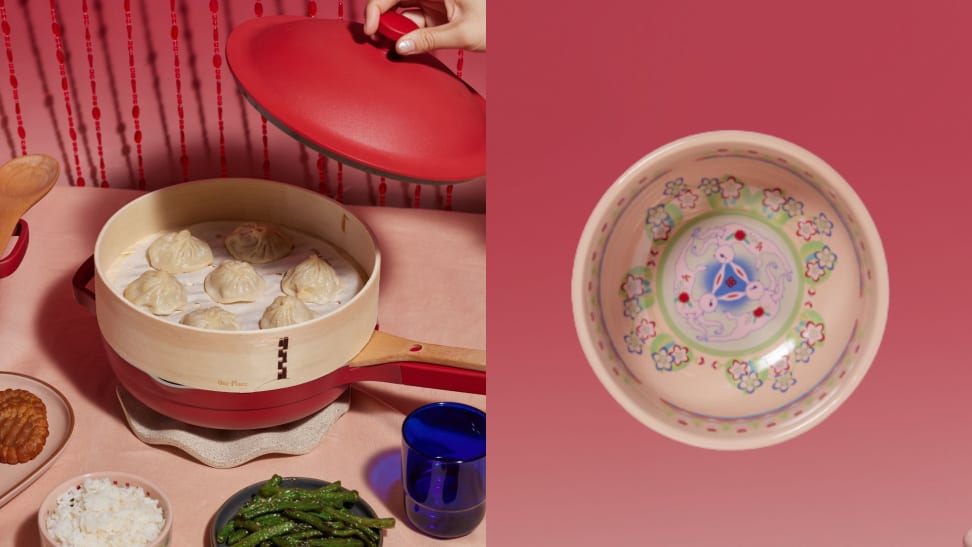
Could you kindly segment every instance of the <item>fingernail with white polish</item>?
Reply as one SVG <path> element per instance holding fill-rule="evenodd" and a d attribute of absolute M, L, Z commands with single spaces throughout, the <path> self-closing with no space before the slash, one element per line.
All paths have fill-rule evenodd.
<path fill-rule="evenodd" d="M 415 48 L 413 40 L 401 40 L 397 43 L 396 50 L 401 54 L 407 54 L 413 52 Z"/>

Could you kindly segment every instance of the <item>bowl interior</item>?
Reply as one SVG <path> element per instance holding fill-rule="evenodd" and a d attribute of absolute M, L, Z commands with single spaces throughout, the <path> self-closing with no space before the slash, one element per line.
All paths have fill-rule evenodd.
<path fill-rule="evenodd" d="M 159 506 L 162 510 L 165 521 L 157 539 L 146 547 L 163 547 L 170 544 L 173 516 L 171 504 L 168 498 L 155 484 L 148 480 L 131 474 L 120 472 L 94 472 L 74 477 L 65 481 L 53 489 L 43 501 L 38 512 L 38 526 L 43 545 L 55 547 L 59 545 L 49 533 L 46 524 L 47 518 L 56 508 L 58 498 L 70 490 L 78 487 L 88 479 L 95 479 L 99 480 L 110 479 L 114 485 L 139 487 L 143 489 L 148 496 L 158 501 Z"/>
<path fill-rule="evenodd" d="M 691 137 L 655 152 L 630 169 L 607 192 L 590 219 L 578 251 L 574 283 L 575 316 L 581 341 L 598 377 L 628 411 L 659 432 L 691 444 L 716 448 L 756 447 L 786 439 L 819 421 L 852 391 L 871 362 L 884 327 L 887 304 L 887 271 L 876 229 L 859 198 L 837 173 L 810 153 L 784 141 L 765 136 L 732 132 Z"/>

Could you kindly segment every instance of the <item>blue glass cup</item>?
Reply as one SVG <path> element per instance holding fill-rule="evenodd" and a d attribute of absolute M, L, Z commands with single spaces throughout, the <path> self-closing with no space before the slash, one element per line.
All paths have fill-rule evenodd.
<path fill-rule="evenodd" d="M 406 514 L 411 523 L 424 534 L 443 539 L 459 537 L 472 532 L 484 518 L 486 503 L 486 415 L 483 411 L 461 403 L 439 402 L 420 407 L 407 416 L 402 427 L 403 442 L 402 451 L 403 490 Z"/>

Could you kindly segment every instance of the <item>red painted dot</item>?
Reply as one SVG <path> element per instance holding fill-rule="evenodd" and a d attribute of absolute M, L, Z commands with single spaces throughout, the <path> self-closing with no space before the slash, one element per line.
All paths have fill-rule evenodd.
<path fill-rule="evenodd" d="M 420 344 L 413 344 L 409 349 L 410 352 L 416 352 L 422 350 L 423 346 Z"/>
<path fill-rule="evenodd" d="M 172 40 L 177 40 L 179 35 L 179 29 L 177 25 L 172 25 L 170 31 L 170 35 Z"/>
<path fill-rule="evenodd" d="M 758 318 L 763 316 L 765 312 L 763 308 L 761 307 L 757 307 L 757 308 L 753 310 L 753 315 Z"/>
<path fill-rule="evenodd" d="M 743 230 L 737 230 L 734 235 L 736 239 L 741 241 L 745 239 L 746 237 L 746 232 Z"/>
<path fill-rule="evenodd" d="M 681 303 L 685 303 L 689 302 L 690 298 L 690 296 L 687 292 L 683 292 L 678 295 L 678 299 Z"/>

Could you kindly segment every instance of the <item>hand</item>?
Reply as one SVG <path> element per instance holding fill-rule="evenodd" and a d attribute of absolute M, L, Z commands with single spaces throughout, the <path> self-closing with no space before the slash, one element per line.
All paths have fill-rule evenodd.
<path fill-rule="evenodd" d="M 486 51 L 486 0 L 369 0 L 365 10 L 364 32 L 371 37 L 377 32 L 380 15 L 396 6 L 407 8 L 419 8 L 406 10 L 401 13 L 415 22 L 420 28 L 399 38 L 396 43 L 396 51 L 403 55 L 422 53 L 437 49 L 456 48 L 482 52 Z"/>

